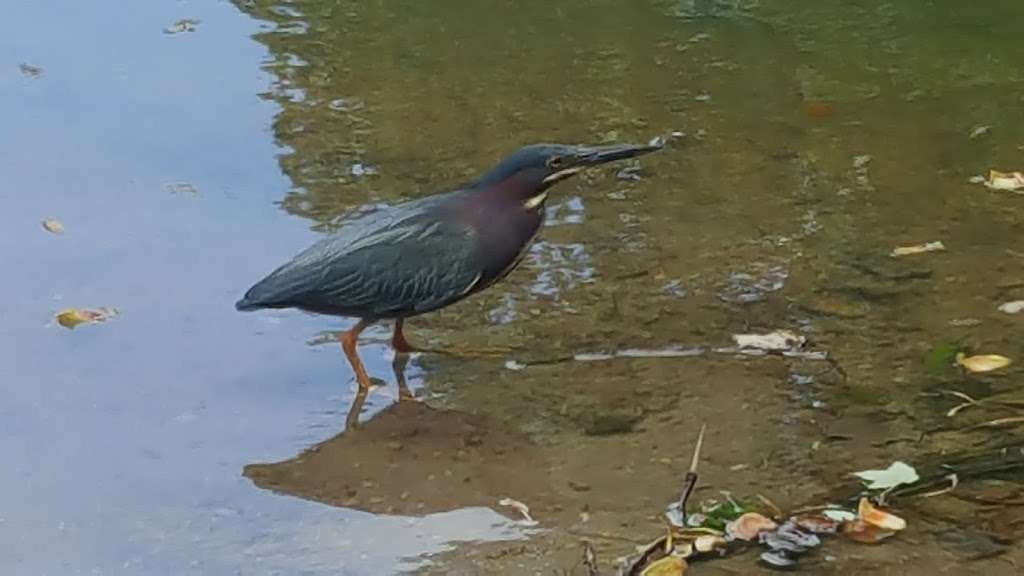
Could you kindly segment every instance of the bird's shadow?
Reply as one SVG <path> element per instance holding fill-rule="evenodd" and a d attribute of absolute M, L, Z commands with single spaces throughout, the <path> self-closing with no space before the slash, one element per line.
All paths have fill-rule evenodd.
<path fill-rule="evenodd" d="M 504 494 L 548 494 L 550 485 L 547 474 L 536 471 L 535 464 L 542 457 L 537 446 L 524 434 L 491 417 L 434 407 L 413 398 L 404 378 L 409 356 L 400 353 L 393 363 L 400 400 L 375 413 L 368 421 L 359 422 L 368 393 L 362 391 L 355 396 L 347 414 L 344 430 L 284 461 L 269 463 L 255 463 L 246 465 L 242 473 L 260 488 L 330 505 L 386 514 L 421 515 L 471 506 L 493 506 Z"/>

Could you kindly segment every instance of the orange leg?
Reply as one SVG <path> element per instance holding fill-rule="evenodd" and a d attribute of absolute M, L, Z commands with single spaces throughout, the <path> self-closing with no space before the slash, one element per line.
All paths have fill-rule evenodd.
<path fill-rule="evenodd" d="M 369 388 L 371 383 L 368 375 L 357 353 L 357 342 L 359 334 L 370 324 L 366 320 L 361 320 L 349 330 L 343 333 L 339 338 L 343 350 L 354 371 L 360 392 L 365 393 Z"/>
<path fill-rule="evenodd" d="M 490 357 L 506 355 L 514 350 L 502 347 L 467 349 L 462 350 L 450 349 L 444 349 L 416 347 L 408 343 L 404 336 L 403 329 L 404 319 L 400 318 L 395 320 L 395 325 L 391 344 L 397 355 L 415 352 L 426 353 L 433 353 L 457 357 L 469 358 L 480 357 Z"/>
<path fill-rule="evenodd" d="M 392 340 L 392 346 L 396 353 L 405 354 L 417 351 L 417 349 L 408 343 L 403 334 L 403 325 L 404 319 L 398 318 L 395 322 L 394 330 Z"/>

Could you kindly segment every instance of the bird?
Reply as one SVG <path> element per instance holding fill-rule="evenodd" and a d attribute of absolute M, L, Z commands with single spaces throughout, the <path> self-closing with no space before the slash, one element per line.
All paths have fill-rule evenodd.
<path fill-rule="evenodd" d="M 531 144 L 518 149 L 474 181 L 443 193 L 398 203 L 347 221 L 336 231 L 318 241 L 253 285 L 235 305 L 238 311 L 293 308 L 313 313 L 358 319 L 354 326 L 337 336 L 362 394 L 372 383 L 356 350 L 360 333 L 375 322 L 394 320 L 391 344 L 397 356 L 420 350 L 408 343 L 403 332 L 403 320 L 449 306 L 483 290 L 507 276 L 519 264 L 541 228 L 550 187 L 589 167 L 636 157 L 664 148 L 663 140 L 656 139 L 645 145 L 623 144 L 584 146 L 560 144 Z"/>

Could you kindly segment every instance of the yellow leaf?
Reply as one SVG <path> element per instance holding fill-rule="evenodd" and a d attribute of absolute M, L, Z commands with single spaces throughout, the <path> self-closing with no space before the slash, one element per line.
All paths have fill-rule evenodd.
<path fill-rule="evenodd" d="M 57 234 L 62 234 L 64 231 L 64 227 L 62 223 L 58 220 L 54 219 L 46 219 L 41 222 L 44 229 L 52 233 Z"/>
<path fill-rule="evenodd" d="M 1006 173 L 994 170 L 990 170 L 989 178 L 984 182 L 985 186 L 991 189 L 996 190 L 1015 191 L 1024 187 L 1024 175 L 1020 172 Z"/>
<path fill-rule="evenodd" d="M 912 246 L 898 247 L 893 250 L 891 254 L 892 256 L 897 257 L 935 251 L 941 251 L 945 250 L 945 247 L 941 241 L 936 241 Z"/>
<path fill-rule="evenodd" d="M 687 564 L 685 560 L 676 556 L 669 555 L 658 560 L 649 565 L 641 572 L 641 576 L 682 576 L 685 572 L 687 568 Z"/>
<path fill-rule="evenodd" d="M 95 323 L 102 322 L 118 314 L 118 310 L 114 308 L 82 309 L 68 308 L 57 313 L 55 318 L 60 325 L 70 329 L 84 323 Z"/>
<path fill-rule="evenodd" d="M 970 372 L 984 372 L 993 371 L 1010 365 L 1012 361 L 1008 358 L 1000 355 L 991 354 L 983 355 L 979 355 L 967 357 L 962 353 L 958 353 L 956 357 L 956 362 Z"/>

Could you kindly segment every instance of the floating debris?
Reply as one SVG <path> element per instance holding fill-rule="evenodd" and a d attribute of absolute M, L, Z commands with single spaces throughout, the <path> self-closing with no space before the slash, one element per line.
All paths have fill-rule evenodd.
<path fill-rule="evenodd" d="M 120 312 L 116 308 L 105 307 L 93 309 L 79 309 L 71 308 L 60 311 L 55 316 L 58 323 L 68 329 L 72 329 L 81 324 L 88 323 L 99 323 L 115 316 Z"/>
<path fill-rule="evenodd" d="M 957 364 L 965 368 L 967 371 L 977 373 L 992 371 L 1003 368 L 1011 364 L 1013 362 L 1008 358 L 1000 355 L 992 354 L 968 356 L 961 352 L 956 355 L 955 360 Z"/>
<path fill-rule="evenodd" d="M 19 64 L 19 71 L 25 76 L 29 78 L 37 78 L 42 75 L 43 71 L 42 68 L 37 67 L 24 62 Z"/>
<path fill-rule="evenodd" d="M 754 349 L 768 351 L 780 351 L 797 349 L 803 346 L 806 342 L 806 338 L 791 331 L 785 330 L 778 330 L 773 332 L 765 334 L 737 334 L 732 336 L 734 341 L 740 349 Z"/>
<path fill-rule="evenodd" d="M 987 178 L 980 181 L 988 188 L 993 190 L 1008 191 L 1016 192 L 1024 187 L 1024 174 L 1018 171 L 1010 173 L 991 170 Z"/>
<path fill-rule="evenodd" d="M 531 517 L 529 507 L 523 502 L 507 497 L 499 500 L 498 504 L 502 506 L 512 507 L 516 510 L 523 516 L 523 520 L 520 523 L 527 526 L 533 526 L 539 523 Z"/>
<path fill-rule="evenodd" d="M 354 177 L 358 178 L 366 176 L 376 175 L 378 172 L 376 167 L 361 163 L 354 163 L 350 168 L 350 174 Z"/>
<path fill-rule="evenodd" d="M 53 219 L 46 219 L 41 222 L 42 227 L 47 231 L 54 234 L 63 234 L 64 230 L 64 226 L 59 220 Z"/>
<path fill-rule="evenodd" d="M 201 21 L 197 19 L 182 19 L 175 22 L 170 26 L 163 29 L 163 33 L 169 35 L 174 35 L 191 32 L 195 31 L 197 26 Z"/>
<path fill-rule="evenodd" d="M 761 356 L 769 354 L 775 354 L 791 358 L 798 358 L 808 360 L 828 360 L 828 353 L 824 351 L 803 350 L 803 348 L 807 341 L 806 338 L 793 332 L 785 330 L 781 330 L 766 334 L 749 334 L 733 335 L 733 339 L 738 345 L 734 347 L 714 348 L 716 353 L 741 354 L 755 356 Z"/>
<path fill-rule="evenodd" d="M 991 126 L 987 125 L 978 125 L 973 128 L 969 134 L 969 139 L 973 140 L 978 138 L 987 134 L 991 131 Z"/>
<path fill-rule="evenodd" d="M 999 306 L 998 310 L 1007 314 L 1017 314 L 1024 311 L 1024 300 L 1019 300 L 1017 301 L 1013 301 L 1007 302 Z"/>
<path fill-rule="evenodd" d="M 919 481 L 919 476 L 915 469 L 909 465 L 900 461 L 896 461 L 884 470 L 867 470 L 853 473 L 853 475 L 867 482 L 867 490 L 887 490 L 903 484 L 911 484 Z"/>
<path fill-rule="evenodd" d="M 936 241 L 912 246 L 900 247 L 895 248 L 891 253 L 891 256 L 898 257 L 923 253 L 937 251 L 944 251 L 946 248 L 941 241 Z"/>
<path fill-rule="evenodd" d="M 783 266 L 773 266 L 761 271 L 756 275 L 744 272 L 739 272 L 731 274 L 728 280 L 728 285 L 718 293 L 718 298 L 727 302 L 742 304 L 748 304 L 760 302 L 766 299 L 768 293 L 781 290 L 789 276 L 789 272 Z"/>
<path fill-rule="evenodd" d="M 175 181 L 171 182 L 163 183 L 162 189 L 166 193 L 177 195 L 185 195 L 198 196 L 198 190 L 194 185 L 186 181 Z"/>

